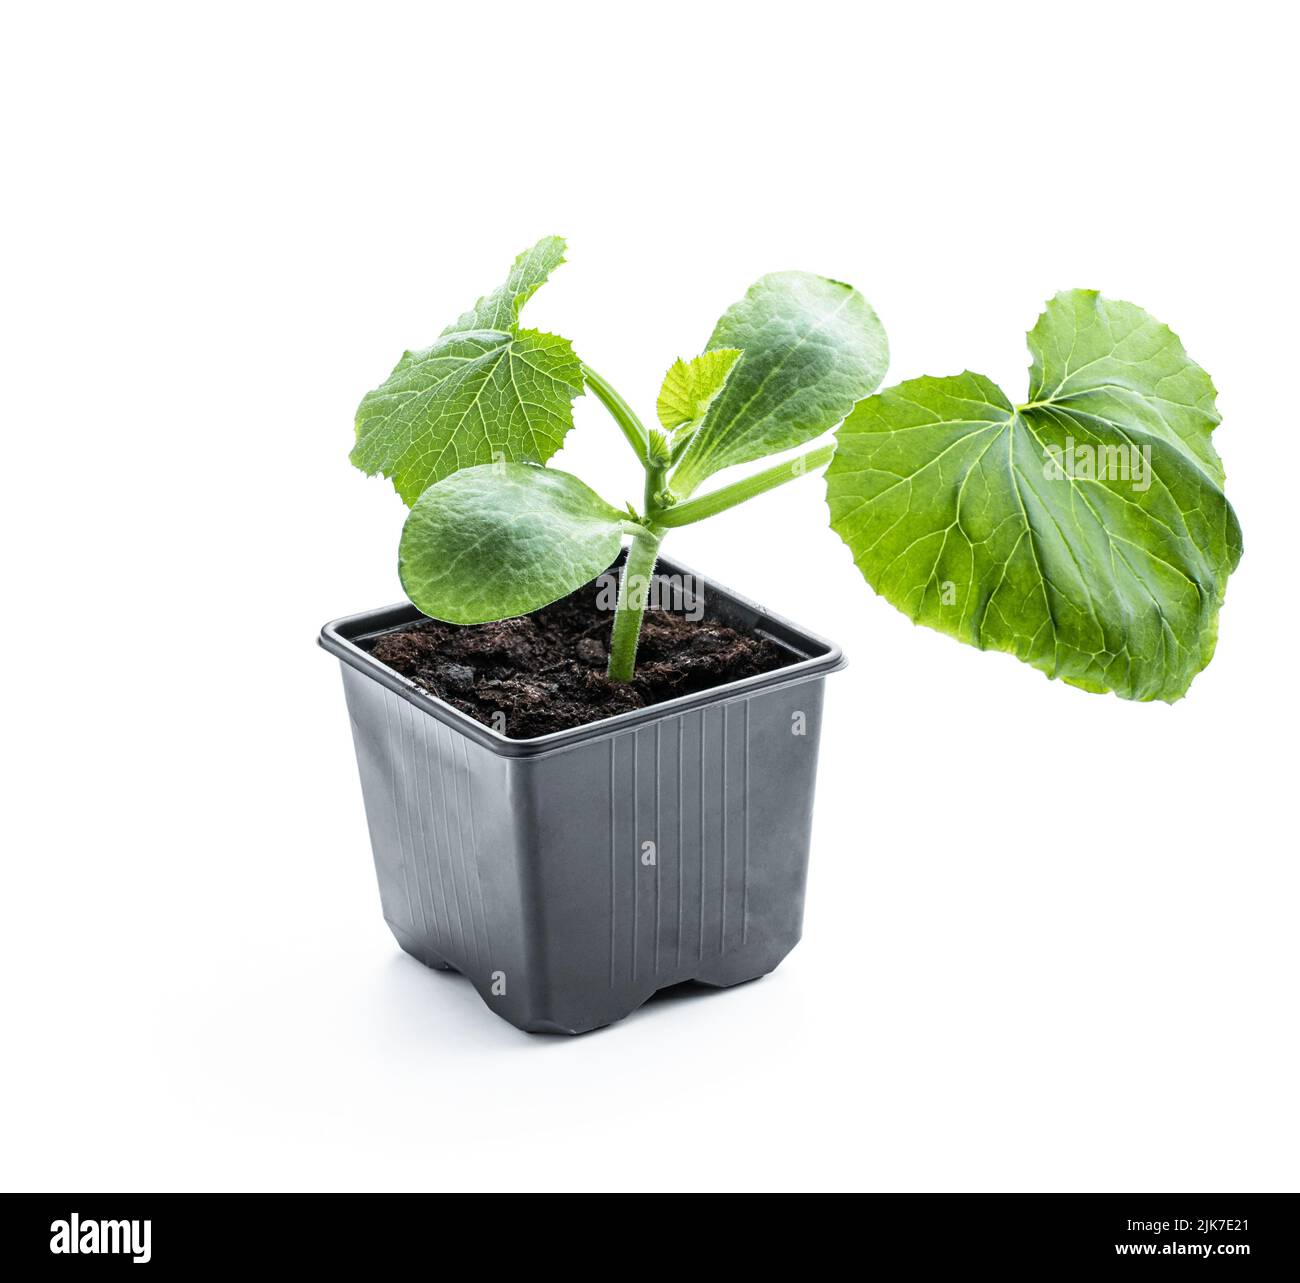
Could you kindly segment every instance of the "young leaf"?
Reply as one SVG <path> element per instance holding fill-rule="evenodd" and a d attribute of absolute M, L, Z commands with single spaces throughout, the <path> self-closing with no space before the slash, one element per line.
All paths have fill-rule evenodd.
<path fill-rule="evenodd" d="M 564 261 L 565 240 L 557 235 L 542 239 L 530 249 L 518 255 L 506 280 L 501 286 L 479 300 L 476 305 L 443 331 L 443 335 L 474 330 L 512 331 L 522 307 L 535 292 Z"/>
<path fill-rule="evenodd" d="M 497 463 L 462 469 L 427 489 L 414 504 L 405 524 L 399 548 L 399 575 L 408 597 L 425 615 L 456 624 L 482 623 L 532 612 L 583 585 L 605 570 L 617 555 L 629 519 L 569 473 L 520 463 Z"/>
<path fill-rule="evenodd" d="M 1134 305 L 1104 299 L 1092 290 L 1057 294 L 1028 336 L 1032 355 L 1030 400 L 1016 408 L 993 382 L 977 374 L 911 380 L 863 401 L 843 423 L 827 478 L 831 521 L 871 586 L 911 618 L 980 648 L 1005 651 L 1068 683 L 1137 700 L 1177 700 L 1212 656 L 1227 579 L 1241 555 L 1240 528 L 1222 489 L 1223 473 L 1209 435 L 1219 421 L 1211 380 L 1187 355 L 1172 332 Z"/>
<path fill-rule="evenodd" d="M 356 416 L 356 443 L 350 458 L 364 473 L 388 475 L 408 506 L 429 486 L 463 468 L 500 460 L 546 462 L 560 447 L 572 423 L 572 400 L 584 391 L 580 363 L 568 340 L 517 326 L 520 308 L 563 260 L 564 240 L 549 236 L 518 257 L 505 283 L 450 325 L 430 348 L 405 353 L 386 381 L 363 399 Z"/>
<path fill-rule="evenodd" d="M 678 358 L 666 373 L 657 401 L 657 413 L 663 427 L 669 431 L 700 420 L 725 383 L 741 353 L 738 349 L 721 348 L 705 352 L 688 362 Z"/>
<path fill-rule="evenodd" d="M 888 348 L 884 330 L 865 298 L 850 286 L 808 273 L 784 272 L 763 277 L 719 320 L 706 350 L 739 349 L 743 354 L 690 441 L 671 482 L 673 491 L 684 498 L 706 477 L 723 468 L 785 450 L 816 437 L 838 423 L 857 401 L 877 388 L 888 364 Z"/>

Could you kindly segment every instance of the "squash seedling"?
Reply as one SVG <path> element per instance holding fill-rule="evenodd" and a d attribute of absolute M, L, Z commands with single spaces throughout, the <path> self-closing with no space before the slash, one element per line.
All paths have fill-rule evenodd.
<path fill-rule="evenodd" d="M 648 428 L 609 382 L 578 360 L 568 340 L 519 327 L 519 309 L 563 259 L 564 241 L 552 236 L 518 257 L 505 284 L 466 313 L 427 350 L 406 354 L 386 382 L 360 404 L 353 461 L 365 471 L 388 474 L 411 509 L 400 544 L 399 567 L 404 591 L 424 614 L 457 624 L 481 623 L 531 612 L 571 592 L 604 571 L 630 536 L 609 648 L 608 677 L 618 682 L 632 679 L 641 622 L 661 542 L 669 530 L 715 514 L 829 462 L 829 445 L 693 500 L 698 484 L 719 470 L 798 446 L 830 429 L 879 384 L 888 364 L 886 334 L 866 300 L 852 287 L 803 272 L 766 275 L 719 321 L 704 355 L 671 366 L 658 399 L 659 426 Z M 618 510 L 569 473 L 541 467 L 559 447 L 572 424 L 571 403 L 586 384 L 604 404 L 630 445 L 646 474 L 640 506 Z"/>
<path fill-rule="evenodd" d="M 658 398 L 658 425 L 648 428 L 611 384 L 579 360 L 568 340 L 520 326 L 520 309 L 563 259 L 564 241 L 550 236 L 518 257 L 506 281 L 448 327 L 431 347 L 407 354 L 359 407 L 352 461 L 365 472 L 388 476 L 411 509 L 401 538 L 398 567 L 405 591 L 422 613 L 455 624 L 484 623 L 538 610 L 598 576 L 629 539 L 609 648 L 608 677 L 630 681 L 653 569 L 666 534 L 826 466 L 831 523 L 872 588 L 913 619 L 983 649 L 1002 650 L 1076 686 L 1135 699 L 1178 699 L 1213 653 L 1219 607 L 1242 544 L 1210 433 L 1219 422 L 1213 385 L 1169 330 L 1140 309 L 1081 289 L 1056 295 L 1028 336 L 1033 360 L 1028 400 L 1017 406 L 981 375 L 915 379 L 873 396 L 889 364 L 885 331 L 864 297 L 847 284 L 799 271 L 764 276 L 721 317 L 702 355 L 671 365 Z M 572 402 L 586 387 L 595 393 L 634 450 L 646 476 L 639 506 L 615 507 L 567 472 L 545 467 L 572 425 Z M 837 440 L 698 496 L 697 488 L 716 473 L 806 445 L 839 425 Z"/>
<path fill-rule="evenodd" d="M 563 241 L 549 237 L 517 259 L 507 279 L 423 350 L 409 353 L 358 409 L 354 462 L 391 478 L 410 509 L 400 542 L 400 579 L 424 615 L 485 628 L 456 636 L 483 669 L 443 663 L 444 678 L 511 709 L 518 697 L 565 704 L 553 673 L 573 669 L 595 716 L 513 736 L 481 715 L 487 703 L 445 696 L 400 657 L 451 646 L 452 629 L 416 626 L 410 606 L 370 611 L 325 626 L 321 643 L 341 660 L 385 917 L 402 947 L 427 965 L 464 971 L 493 1010 L 524 1030 L 576 1033 L 621 1019 L 657 989 L 689 980 L 725 987 L 768 974 L 800 940 L 824 682 L 843 663 L 839 648 L 714 585 L 719 617 L 756 620 L 789 651 L 789 663 L 648 699 L 645 677 L 680 658 L 655 652 L 634 680 L 638 639 L 660 545 L 674 529 L 722 513 L 756 495 L 825 467 L 830 520 L 868 584 L 914 620 L 982 649 L 1001 650 L 1075 686 L 1141 700 L 1179 698 L 1214 651 L 1218 612 L 1242 543 L 1210 434 L 1219 422 L 1213 385 L 1170 331 L 1139 308 L 1079 289 L 1053 297 L 1029 335 L 1032 360 L 1028 397 L 1018 405 L 981 374 L 915 379 L 876 393 L 887 364 L 886 336 L 868 302 L 849 285 L 794 271 L 762 277 L 718 322 L 704 352 L 667 369 L 651 427 L 561 338 L 521 326 L 520 309 L 562 259 Z M 549 463 L 572 426 L 572 401 L 589 388 L 634 450 L 645 476 L 637 505 L 620 508 Z M 594 633 L 492 622 L 537 610 L 588 584 L 611 565 L 627 541 L 604 682 Z M 540 631 L 575 653 L 532 672 L 521 638 Z M 729 484 L 714 475 L 749 463 L 758 469 Z M 582 606 L 586 629 L 607 626 Z"/>

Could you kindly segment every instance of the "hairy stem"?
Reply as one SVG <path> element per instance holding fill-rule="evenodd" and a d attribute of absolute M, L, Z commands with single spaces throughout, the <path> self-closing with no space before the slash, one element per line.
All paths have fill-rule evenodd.
<path fill-rule="evenodd" d="M 652 520 L 661 527 L 683 526 L 712 516 L 767 491 L 822 467 L 829 463 L 834 454 L 836 444 L 830 443 L 787 462 L 781 463 L 700 497 L 657 511 Z"/>
<path fill-rule="evenodd" d="M 660 506 L 659 496 L 666 483 L 667 464 L 650 459 L 645 464 L 645 481 L 643 499 L 643 509 L 647 524 L 656 525 L 662 512 L 667 511 Z"/>
<path fill-rule="evenodd" d="M 624 564 L 610 647 L 607 675 L 612 681 L 630 681 L 634 675 L 637 644 L 662 535 L 657 530 L 647 530 L 633 536 Z"/>

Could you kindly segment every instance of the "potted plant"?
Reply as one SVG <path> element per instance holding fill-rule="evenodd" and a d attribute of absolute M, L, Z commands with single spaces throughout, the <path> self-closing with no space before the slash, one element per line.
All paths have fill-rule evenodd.
<path fill-rule="evenodd" d="M 1178 699 L 1211 655 L 1226 581 L 1240 554 L 1240 534 L 1209 433 L 1218 422 L 1212 385 L 1170 331 L 1136 307 L 1081 290 L 1056 295 L 1028 338 L 1034 358 L 1028 401 L 1015 406 L 982 375 L 916 379 L 874 396 L 888 364 L 886 335 L 867 301 L 849 285 L 797 271 L 764 276 L 720 320 L 704 353 L 667 370 L 652 428 L 560 338 L 520 326 L 521 306 L 563 260 L 564 241 L 549 237 L 518 257 L 505 283 L 450 325 L 430 348 L 408 353 L 358 408 L 353 463 L 390 479 L 409 507 L 398 558 L 409 603 L 332 622 L 320 639 L 341 660 L 385 917 L 400 946 L 430 966 L 462 970 L 492 1009 L 521 1029 L 577 1033 L 619 1020 L 658 989 L 690 979 L 724 987 L 766 974 L 799 940 L 825 675 L 843 665 L 840 649 L 660 556 L 666 534 L 826 466 L 831 522 L 874 589 L 916 620 L 983 648 L 1003 650 L 1073 685 L 1135 699 Z M 641 504 L 616 508 L 571 475 L 545 466 L 572 425 L 571 401 L 589 387 L 608 410 L 645 470 Z M 838 427 L 835 440 L 700 495 L 696 489 L 717 472 L 802 446 Z"/>

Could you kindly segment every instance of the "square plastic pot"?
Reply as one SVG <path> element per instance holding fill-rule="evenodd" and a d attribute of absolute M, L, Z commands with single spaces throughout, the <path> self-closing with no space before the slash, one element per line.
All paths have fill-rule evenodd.
<path fill-rule="evenodd" d="M 606 1025 L 632 1012 L 657 990 L 691 980 L 714 986 L 734 985 L 770 973 L 800 940 L 825 676 L 845 664 L 840 649 L 674 563 L 660 559 L 658 575 L 691 577 L 712 615 L 739 629 L 769 637 L 792 654 L 785 668 L 587 725 L 527 740 L 508 739 L 429 694 L 369 654 L 376 637 L 422 618 L 409 603 L 356 615 L 325 625 L 320 644 L 340 659 L 384 916 L 401 948 L 430 967 L 455 969 L 469 978 L 490 1009 L 522 1030 L 575 1034 Z"/>

